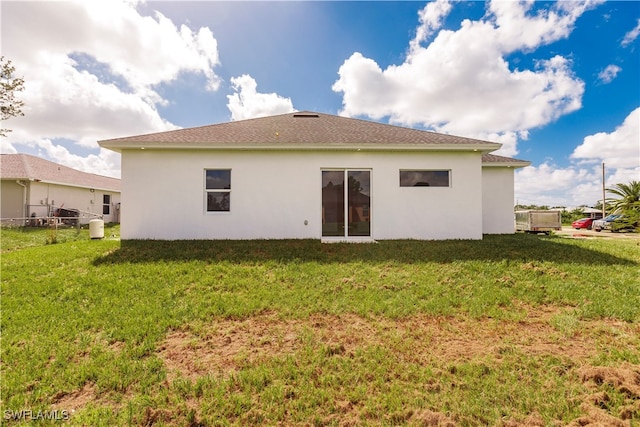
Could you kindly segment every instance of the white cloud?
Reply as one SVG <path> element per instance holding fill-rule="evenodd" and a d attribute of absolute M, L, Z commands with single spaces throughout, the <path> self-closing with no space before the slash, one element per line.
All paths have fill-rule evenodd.
<path fill-rule="evenodd" d="M 531 204 L 555 206 L 576 206 L 584 204 L 593 204 L 599 199 L 598 190 L 601 186 L 598 180 L 598 175 L 595 169 L 568 167 L 570 168 L 560 168 L 553 164 L 545 163 L 538 166 L 531 166 L 518 170 L 515 175 L 514 185 L 517 202 L 521 204 Z"/>
<path fill-rule="evenodd" d="M 75 169 L 91 173 L 119 178 L 121 168 L 120 155 L 112 151 L 101 148 L 98 155 L 91 154 L 85 157 L 73 154 L 66 148 L 60 145 L 56 145 L 50 139 L 42 139 L 29 145 L 37 148 L 40 156 L 45 158 L 54 159 L 56 162 Z"/>
<path fill-rule="evenodd" d="M 552 9 L 530 12 L 534 2 L 490 2 L 486 17 L 476 21 L 464 20 L 458 31 L 440 30 L 432 41 L 424 47 L 420 44 L 440 26 L 443 18 L 449 10 L 447 1 L 427 4 L 420 14 L 420 24 L 404 63 L 381 69 L 375 61 L 356 52 L 342 64 L 338 72 L 340 78 L 333 84 L 333 91 L 343 93 L 343 108 L 341 114 L 348 116 L 366 116 L 378 120 L 388 116 L 392 123 L 407 125 L 421 125 L 437 131 L 481 138 L 490 135 L 496 140 L 508 140 L 504 153 L 515 154 L 517 138 L 527 135 L 528 130 L 548 124 L 563 115 L 579 109 L 585 84 L 573 74 L 569 60 L 561 56 L 538 60 L 533 69 L 511 69 L 505 58 L 508 54 L 518 51 L 531 51 L 569 35 L 577 18 L 596 2 L 558 2 Z"/>
<path fill-rule="evenodd" d="M 611 133 L 601 132 L 585 137 L 582 144 L 577 147 L 571 155 L 571 159 L 584 160 L 594 163 L 599 163 L 604 162 L 611 167 L 616 168 L 635 168 L 640 166 L 640 108 L 637 108 L 625 118 L 624 122 Z"/>
<path fill-rule="evenodd" d="M 604 70 L 599 73 L 598 77 L 604 84 L 608 84 L 616 78 L 618 73 L 622 70 L 622 68 L 616 65 L 612 64 L 609 64 Z"/>
<path fill-rule="evenodd" d="M 602 199 L 602 168 L 601 164 L 585 167 L 574 165 L 562 168 L 550 163 L 544 163 L 538 166 L 531 166 L 518 170 L 515 174 L 514 184 L 517 202 L 521 204 L 532 204 L 554 206 L 568 206 L 594 205 Z M 618 183 L 627 183 L 631 181 L 640 179 L 640 167 L 632 168 L 607 168 L 606 172 L 605 187 L 610 187 Z"/>
<path fill-rule="evenodd" d="M 528 140 L 529 131 L 524 131 L 514 132 L 508 131 L 506 132 L 495 132 L 493 133 L 477 132 L 472 133 L 474 137 L 482 140 L 496 142 L 502 144 L 502 148 L 492 153 L 495 154 L 510 157 L 516 156 L 518 152 L 517 147 L 518 140 Z"/>
<path fill-rule="evenodd" d="M 602 0 L 570 1 L 558 1 L 552 8 L 539 10 L 534 14 L 528 14 L 535 1 L 530 0 L 524 1 L 507 1 L 499 0 L 489 2 L 489 8 L 495 24 L 495 37 L 502 47 L 501 52 L 507 53 L 519 50 L 534 50 L 538 47 L 568 37 L 576 20 L 587 10 L 602 2 Z"/>
<path fill-rule="evenodd" d="M 20 96 L 25 103 L 24 117 L 13 119 L 8 125 L 13 131 L 2 145 L 3 152 L 15 151 L 19 144 L 36 144 L 61 138 L 72 140 L 80 145 L 97 149 L 97 140 L 176 128 L 161 116 L 156 107 L 167 102 L 155 91 L 158 85 L 172 83 L 184 72 L 205 75 L 208 90 L 217 90 L 220 80 L 213 69 L 219 64 L 217 42 L 208 28 L 193 30 L 184 25 L 178 28 L 173 22 L 158 12 L 153 17 L 141 15 L 137 9 L 139 2 L 135 0 L 100 2 L 78 0 L 61 2 L 5 2 L 2 6 L 2 25 L 3 55 L 12 60 L 17 75 L 25 79 L 25 90 Z M 69 155 L 50 146 L 45 152 L 56 157 L 51 159 L 70 166 Z M 86 166 L 98 165 L 90 156 L 84 160 Z M 78 63 L 79 56 L 87 63 Z"/>
<path fill-rule="evenodd" d="M 420 43 L 427 41 L 430 36 L 438 29 L 442 26 L 442 21 L 449 13 L 451 9 L 451 3 L 447 0 L 437 0 L 427 4 L 419 13 L 419 19 L 421 24 L 416 31 L 416 36 L 410 43 L 410 51 L 413 52 L 420 48 Z"/>
<path fill-rule="evenodd" d="M 637 24 L 633 29 L 626 33 L 621 43 L 621 46 L 624 47 L 628 46 L 636 40 L 640 34 L 640 19 L 638 19 Z"/>
<path fill-rule="evenodd" d="M 172 124 L 161 118 L 154 104 L 150 103 L 142 96 L 120 90 L 116 85 L 101 83 L 96 75 L 74 69 L 74 61 L 63 54 L 48 52 L 42 52 L 34 63 L 25 69 L 25 90 L 21 96 L 25 103 L 23 110 L 26 116 L 13 119 L 10 127 L 14 130 L 9 135 L 10 142 L 16 143 L 44 138 L 64 138 L 77 141 L 78 144 L 87 147 L 97 147 L 97 140 L 175 128 Z M 33 73 L 39 73 L 39 78 Z"/>
<path fill-rule="evenodd" d="M 594 204 L 602 198 L 602 161 L 606 167 L 606 188 L 618 184 L 640 179 L 640 108 L 637 108 L 628 115 L 620 126 L 610 133 L 602 132 L 585 137 L 582 144 L 575 149 L 571 156 L 574 163 L 564 169 L 549 163 L 544 163 L 539 166 L 531 166 L 517 171 L 515 175 L 515 190 L 519 202 L 523 204 L 532 204 L 562 206 L 576 206 L 584 204 Z"/>
<path fill-rule="evenodd" d="M 231 112 L 231 120 L 240 120 L 279 114 L 283 114 L 295 111 L 293 107 L 291 99 L 282 97 L 275 93 L 257 93 L 257 82 L 250 76 L 246 74 L 238 77 L 231 78 L 231 83 L 236 93 L 227 96 L 228 100 L 227 106 Z"/>
<path fill-rule="evenodd" d="M 611 175 L 608 175 L 606 180 L 607 182 L 607 187 L 611 187 L 619 183 L 628 183 L 633 180 L 637 181 L 640 180 L 640 166 L 633 168 L 628 168 L 614 169 L 611 173 Z"/>

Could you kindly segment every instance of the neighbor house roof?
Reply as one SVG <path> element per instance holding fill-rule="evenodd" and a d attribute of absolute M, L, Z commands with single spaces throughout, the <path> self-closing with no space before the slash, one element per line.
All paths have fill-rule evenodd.
<path fill-rule="evenodd" d="M 119 179 L 83 172 L 34 156 L 26 154 L 2 154 L 0 157 L 0 178 L 7 179 L 37 181 L 78 187 L 82 187 L 119 192 L 121 187 Z"/>
<path fill-rule="evenodd" d="M 157 133 L 98 141 L 101 146 L 116 151 L 124 149 L 159 148 L 281 149 L 310 149 L 425 150 L 474 150 L 484 152 L 496 151 L 502 145 L 495 143 L 481 140 L 449 135 L 327 114 L 305 111 L 279 115 L 169 131 Z"/>

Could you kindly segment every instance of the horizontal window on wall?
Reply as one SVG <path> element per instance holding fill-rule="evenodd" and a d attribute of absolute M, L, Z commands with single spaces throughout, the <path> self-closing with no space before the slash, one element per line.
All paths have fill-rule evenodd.
<path fill-rule="evenodd" d="M 400 170 L 400 187 L 450 187 L 450 178 L 451 170 Z"/>
<path fill-rule="evenodd" d="M 206 207 L 206 212 L 230 212 L 231 181 L 231 170 L 227 169 L 209 169 L 205 171 L 205 185 Z"/>

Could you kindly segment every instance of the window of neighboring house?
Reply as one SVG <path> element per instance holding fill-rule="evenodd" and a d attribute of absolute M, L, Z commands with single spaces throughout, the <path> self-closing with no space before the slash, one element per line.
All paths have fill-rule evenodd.
<path fill-rule="evenodd" d="M 103 215 L 108 215 L 110 214 L 111 200 L 111 196 L 107 194 L 103 195 Z"/>
<path fill-rule="evenodd" d="M 400 170 L 400 187 L 450 187 L 450 170 Z"/>
<path fill-rule="evenodd" d="M 208 170 L 205 170 L 205 178 L 206 212 L 230 212 L 230 203 L 231 185 L 230 181 L 231 175 L 231 170 L 227 169 L 212 169 Z"/>

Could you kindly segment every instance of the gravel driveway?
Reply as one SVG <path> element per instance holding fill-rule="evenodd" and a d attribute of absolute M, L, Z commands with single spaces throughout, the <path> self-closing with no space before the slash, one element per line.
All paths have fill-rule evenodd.
<path fill-rule="evenodd" d="M 640 240 L 640 233 L 634 232 L 622 232 L 612 233 L 611 231 L 605 230 L 598 232 L 592 230 L 588 230 L 584 229 L 577 230 L 569 226 L 563 226 L 562 230 L 555 232 L 555 234 L 568 237 L 581 238 L 589 237 L 610 238 L 617 238 L 636 239 Z"/>

